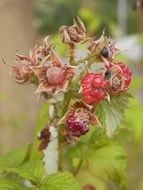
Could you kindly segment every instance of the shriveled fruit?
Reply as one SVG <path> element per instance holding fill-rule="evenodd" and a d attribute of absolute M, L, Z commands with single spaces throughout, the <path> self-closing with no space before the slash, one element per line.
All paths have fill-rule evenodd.
<path fill-rule="evenodd" d="M 119 92 L 123 92 L 127 90 L 129 86 L 131 81 L 132 75 L 131 69 L 126 65 L 123 63 L 119 62 L 117 63 L 115 64 L 117 65 L 111 65 L 111 64 L 107 67 L 107 71 L 110 72 L 111 72 L 111 76 L 109 80 L 109 85 L 108 90 L 109 94 L 115 95 L 119 93 Z"/>

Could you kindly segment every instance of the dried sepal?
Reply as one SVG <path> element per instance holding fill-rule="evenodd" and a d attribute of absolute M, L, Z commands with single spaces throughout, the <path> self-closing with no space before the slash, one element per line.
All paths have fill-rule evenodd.
<path fill-rule="evenodd" d="M 119 51 L 115 46 L 115 45 L 112 40 L 103 34 L 100 38 L 96 40 L 92 39 L 89 42 L 88 51 L 89 49 L 90 53 L 95 55 L 95 57 L 101 61 L 105 62 L 107 66 L 108 63 L 109 65 L 109 60 L 110 62 L 113 58 L 115 54 L 116 55 Z"/>
<path fill-rule="evenodd" d="M 31 67 L 36 66 L 37 66 L 37 50 L 36 48 L 32 51 L 30 51 L 30 56 L 27 56 L 16 54 L 16 59 L 17 65 L 15 65 L 11 66 L 10 70 L 10 74 L 14 76 L 16 82 L 20 84 L 23 84 L 27 82 L 35 82 L 29 79 L 33 77 L 33 72 L 31 68 Z"/>
<path fill-rule="evenodd" d="M 49 37 L 51 36 L 49 36 L 45 37 L 45 39 L 43 40 L 43 44 L 36 49 L 38 49 L 37 52 L 37 57 L 39 64 L 42 64 L 46 62 L 50 57 L 51 51 L 53 51 L 54 47 L 54 43 L 53 42 L 49 42 Z"/>

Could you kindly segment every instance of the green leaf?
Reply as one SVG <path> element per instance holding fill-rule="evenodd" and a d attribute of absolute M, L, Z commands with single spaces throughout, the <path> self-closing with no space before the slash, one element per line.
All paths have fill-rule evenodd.
<path fill-rule="evenodd" d="M 91 174 L 97 177 L 98 178 L 106 180 L 110 180 L 109 179 L 120 184 L 122 188 L 126 186 L 126 155 L 122 147 L 115 143 L 110 143 L 107 141 L 108 142 L 99 143 L 99 145 L 95 145 L 95 148 L 91 150 L 88 154 L 86 158 L 86 163 Z"/>
<path fill-rule="evenodd" d="M 5 190 L 18 190 L 19 186 L 20 185 L 16 183 L 16 182 L 6 178 L 0 178 L 0 189 Z"/>
<path fill-rule="evenodd" d="M 123 119 L 125 108 L 126 108 L 128 104 L 128 100 L 131 95 L 127 93 L 123 94 L 122 94 L 115 96 L 111 97 L 110 102 L 106 101 L 105 100 L 102 104 L 102 108 L 104 112 L 105 120 L 106 131 L 108 136 L 111 137 L 117 128 L 120 124 Z"/>
<path fill-rule="evenodd" d="M 11 168 L 7 169 L 7 172 L 15 173 L 19 175 L 21 177 L 25 179 L 27 179 L 34 182 L 39 184 L 42 179 L 42 177 L 44 173 L 44 166 L 42 161 L 40 160 L 31 160 L 21 166 L 16 168 Z"/>
<path fill-rule="evenodd" d="M 2 171 L 8 168 L 13 167 L 19 166 L 22 162 L 24 162 L 25 159 L 27 155 L 28 151 L 28 146 L 23 146 L 21 147 L 17 148 L 19 149 L 14 150 L 11 152 L 4 155 L 1 155 L 0 158 L 0 171 Z"/>
<path fill-rule="evenodd" d="M 8 178 L 0 178 L 0 189 L 3 190 L 34 190 L 34 188 L 30 188 L 25 186 L 22 184 Z"/>
<path fill-rule="evenodd" d="M 78 183 L 71 173 L 67 172 L 59 173 L 61 172 L 47 176 L 43 181 L 43 184 L 40 189 L 41 190 L 48 190 L 46 189 L 53 190 L 81 190 L 81 189 Z"/>

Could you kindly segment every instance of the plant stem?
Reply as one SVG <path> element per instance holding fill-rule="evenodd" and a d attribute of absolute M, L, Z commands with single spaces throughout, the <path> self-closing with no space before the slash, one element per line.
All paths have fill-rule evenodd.
<path fill-rule="evenodd" d="M 95 57 L 98 55 L 94 54 L 91 56 L 89 55 L 81 59 L 76 62 L 75 61 L 75 65 L 77 65 L 86 61 L 88 61 L 93 58 L 97 58 Z"/>
<path fill-rule="evenodd" d="M 73 171 L 74 176 L 78 176 L 77 175 L 83 163 L 83 159 L 82 158 L 79 162 L 77 167 L 74 172 Z"/>
<path fill-rule="evenodd" d="M 58 137 L 59 151 L 59 163 L 58 165 L 59 171 L 63 171 L 64 167 L 64 141 L 63 137 L 64 129 L 64 124 L 61 124 L 59 127 L 58 133 Z M 62 112 L 61 117 L 63 117 L 67 111 L 70 101 L 71 96 L 70 95 L 69 91 L 65 93 L 63 103 L 63 108 Z M 71 83 L 71 81 L 68 82 L 70 83 L 69 86 Z"/>
<path fill-rule="evenodd" d="M 58 167 L 59 171 L 63 171 L 64 167 L 64 143 L 63 136 L 64 130 L 64 126 L 62 123 L 59 127 L 58 134 L 58 142 L 59 152 L 59 156 Z M 95 55 L 93 56 L 89 56 L 79 60 L 79 61 L 75 63 L 74 58 L 74 52 L 75 48 L 76 47 L 72 46 L 70 48 L 70 60 L 69 58 L 70 65 L 76 65 L 78 63 L 82 63 L 83 61 L 93 59 L 91 58 L 95 57 Z M 66 113 L 67 112 L 71 97 L 71 94 L 69 90 L 65 93 L 63 103 L 63 108 L 62 112 L 61 117 L 65 117 L 64 116 Z M 77 174 L 80 169 L 80 168 L 82 164 L 83 160 L 81 160 L 75 171 L 75 175 Z M 69 81 L 69 86 L 73 85 L 72 84 L 72 80 Z"/>
<path fill-rule="evenodd" d="M 63 129 L 64 127 L 62 123 L 59 127 L 58 134 L 58 146 L 59 156 L 58 165 L 58 169 L 59 171 L 63 171 L 64 167 L 64 155 L 63 140 L 63 133 L 62 135 L 63 131 Z"/>
<path fill-rule="evenodd" d="M 74 45 L 72 46 L 70 46 L 69 52 L 70 58 L 69 59 L 70 65 L 75 65 L 74 59 L 74 55 L 75 47 Z"/>

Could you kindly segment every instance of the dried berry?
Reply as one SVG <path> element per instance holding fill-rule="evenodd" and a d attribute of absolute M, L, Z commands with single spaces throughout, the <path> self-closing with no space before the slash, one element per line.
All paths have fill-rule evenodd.
<path fill-rule="evenodd" d="M 69 45 L 73 46 L 79 43 L 85 38 L 85 34 L 86 30 L 84 25 L 80 18 L 78 16 L 76 20 L 74 20 L 74 25 L 67 27 L 69 26 L 62 26 L 60 29 L 61 34 L 62 38 L 62 42 Z"/>
<path fill-rule="evenodd" d="M 108 47 L 104 47 L 101 51 L 100 53 L 104 58 L 108 58 L 110 54 L 110 49 Z"/>
<path fill-rule="evenodd" d="M 87 133 L 89 130 L 86 123 L 79 121 L 76 120 L 76 117 L 73 117 L 71 116 L 67 118 L 66 123 L 66 129 L 70 131 L 74 137 L 75 136 L 78 137 Z"/>
<path fill-rule="evenodd" d="M 65 125 L 67 130 L 71 132 L 72 135 L 78 137 L 85 134 L 89 131 L 88 125 L 89 123 L 94 124 L 96 124 L 97 120 L 96 116 L 93 114 L 93 110 L 92 110 L 84 104 L 81 102 L 76 102 L 69 110 L 67 113 L 65 121 Z"/>
<path fill-rule="evenodd" d="M 109 69 L 111 73 L 111 76 L 109 80 L 109 85 L 108 90 L 109 94 L 115 95 L 119 93 L 119 92 L 123 92 L 127 90 L 129 85 L 131 81 L 132 73 L 129 67 L 126 65 L 120 62 L 116 63 L 116 65 L 112 64 L 111 63 L 108 67 L 108 71 Z"/>
<path fill-rule="evenodd" d="M 51 61 L 49 64 L 38 66 L 40 67 L 34 67 L 32 68 L 35 74 L 39 79 L 41 83 L 40 84 L 36 92 L 37 93 L 45 92 L 46 93 L 51 93 L 57 91 L 55 90 L 65 91 L 68 84 L 69 79 L 74 75 L 74 70 L 71 66 L 67 66 L 63 64 L 61 60 L 58 58 L 54 52 L 51 52 L 50 59 L 51 57 Z"/>
<path fill-rule="evenodd" d="M 111 71 L 109 70 L 107 70 L 104 74 L 104 79 L 106 80 L 110 79 L 111 75 Z"/>

